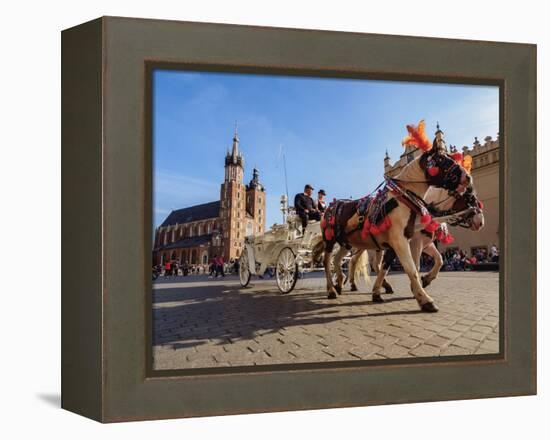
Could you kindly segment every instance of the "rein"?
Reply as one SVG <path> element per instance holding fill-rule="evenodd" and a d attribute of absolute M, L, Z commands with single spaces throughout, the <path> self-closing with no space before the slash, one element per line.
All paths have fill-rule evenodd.
<path fill-rule="evenodd" d="M 408 208 L 412 210 L 418 214 L 423 215 L 428 213 L 428 206 L 424 200 L 419 196 L 412 191 L 403 188 L 399 185 L 398 181 L 404 182 L 415 183 L 413 182 L 405 181 L 397 179 L 387 178 L 385 183 L 392 193 L 394 193 L 396 198 L 404 203 Z"/>

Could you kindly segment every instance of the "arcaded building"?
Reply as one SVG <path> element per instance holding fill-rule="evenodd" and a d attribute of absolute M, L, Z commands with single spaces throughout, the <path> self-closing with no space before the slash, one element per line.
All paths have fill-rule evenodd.
<path fill-rule="evenodd" d="M 154 233 L 153 264 L 161 264 L 167 261 L 176 261 L 192 265 L 207 264 L 214 255 L 222 255 L 226 261 L 239 257 L 243 248 L 245 236 L 262 234 L 265 230 L 265 189 L 259 179 L 259 171 L 254 167 L 251 179 L 248 184 L 244 184 L 245 163 L 243 155 L 239 150 L 239 138 L 235 132 L 231 150 L 226 153 L 224 165 L 224 179 L 221 185 L 219 200 L 172 211 Z"/>
<path fill-rule="evenodd" d="M 484 209 L 485 226 L 481 231 L 475 232 L 459 227 L 452 227 L 451 232 L 455 239 L 453 243 L 446 245 L 438 244 L 438 249 L 443 250 L 450 248 L 459 248 L 469 255 L 477 248 L 482 248 L 488 251 L 493 244 L 500 248 L 499 236 L 500 232 L 499 225 L 499 137 L 494 139 L 490 136 L 485 137 L 484 143 L 479 142 L 477 136 L 471 147 L 466 146 L 462 147 L 462 154 L 473 156 L 472 168 L 471 172 L 478 197 L 483 203 Z M 385 175 L 392 177 L 397 175 L 406 164 L 423 152 L 413 147 L 408 147 L 397 161 L 392 165 L 391 160 L 387 153 L 384 159 L 384 169 Z M 451 150 L 456 151 L 456 147 L 450 146 Z"/>

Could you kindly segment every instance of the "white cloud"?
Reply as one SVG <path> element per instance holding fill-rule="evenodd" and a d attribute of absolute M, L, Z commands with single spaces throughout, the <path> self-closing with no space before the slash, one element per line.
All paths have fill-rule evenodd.
<path fill-rule="evenodd" d="M 184 207 L 188 204 L 204 203 L 219 199 L 219 184 L 214 182 L 187 176 L 164 171 L 156 171 L 154 178 L 154 192 L 156 199 L 155 201 L 156 209 L 167 209 L 171 208 L 176 209 Z"/>

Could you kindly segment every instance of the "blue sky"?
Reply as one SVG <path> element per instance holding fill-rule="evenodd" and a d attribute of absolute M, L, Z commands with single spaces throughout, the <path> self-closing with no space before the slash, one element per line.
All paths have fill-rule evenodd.
<path fill-rule="evenodd" d="M 387 148 L 393 164 L 403 152 L 401 141 L 406 134 L 405 126 L 425 118 L 430 138 L 438 120 L 445 133 L 447 143 L 460 147 L 472 144 L 475 135 L 481 140 L 488 135 L 497 137 L 499 116 L 497 87 L 367 80 L 334 79 L 263 75 L 189 72 L 168 70 L 155 70 L 153 74 L 153 146 L 154 154 L 153 221 L 156 228 L 172 210 L 219 199 L 219 189 L 224 177 L 224 156 L 231 144 L 236 120 L 245 162 L 245 184 L 251 179 L 252 167 L 257 166 L 267 194 L 266 227 L 280 221 L 279 200 L 285 189 L 281 149 L 285 151 L 290 197 L 303 190 L 305 182 L 326 190 L 328 199 L 337 198 L 360 197 L 371 192 L 383 179 L 383 158 Z"/>

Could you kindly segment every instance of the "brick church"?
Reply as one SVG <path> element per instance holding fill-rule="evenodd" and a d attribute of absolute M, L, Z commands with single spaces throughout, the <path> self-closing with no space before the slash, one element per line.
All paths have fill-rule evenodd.
<path fill-rule="evenodd" d="M 239 149 L 239 138 L 235 131 L 231 152 L 227 152 L 225 159 L 225 177 L 220 190 L 220 200 L 193 206 L 172 211 L 155 231 L 153 254 L 153 264 L 161 264 L 167 261 L 175 260 L 181 263 L 186 262 L 191 265 L 207 264 L 214 255 L 223 255 L 226 262 L 239 257 L 243 248 L 245 236 L 262 234 L 265 229 L 265 189 L 260 182 L 258 170 L 254 167 L 252 178 L 247 185 L 243 184 L 244 172 L 244 158 Z"/>

